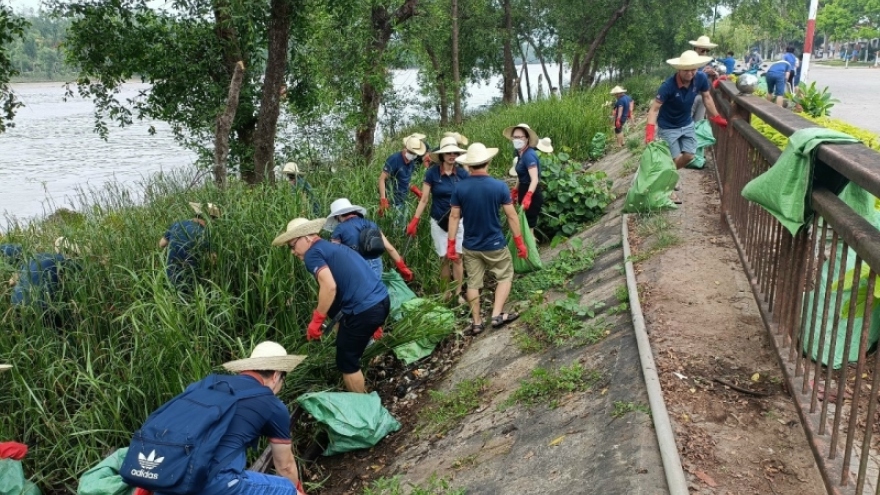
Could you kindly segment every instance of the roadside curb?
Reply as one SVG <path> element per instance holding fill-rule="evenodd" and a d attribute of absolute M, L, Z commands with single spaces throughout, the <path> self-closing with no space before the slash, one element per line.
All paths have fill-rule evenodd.
<path fill-rule="evenodd" d="M 628 240 L 628 214 L 622 214 L 621 221 L 623 254 L 630 308 L 638 348 L 642 371 L 648 394 L 651 415 L 659 446 L 668 488 L 671 495 L 688 495 L 688 488 L 668 414 L 665 404 L 639 299 L 634 269 L 630 257 L 630 246 Z"/>

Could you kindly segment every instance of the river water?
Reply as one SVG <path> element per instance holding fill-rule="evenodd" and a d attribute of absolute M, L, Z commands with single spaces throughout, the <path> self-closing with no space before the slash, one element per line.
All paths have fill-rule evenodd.
<path fill-rule="evenodd" d="M 139 181 L 154 173 L 187 167 L 194 162 L 196 154 L 179 146 L 174 140 L 168 125 L 157 121 L 138 121 L 125 128 L 111 127 L 108 140 L 104 141 L 94 131 L 94 107 L 91 101 L 73 97 L 64 102 L 65 91 L 61 83 L 29 83 L 11 85 L 24 105 L 15 118 L 15 127 L 0 135 L 0 229 L 9 224 L 10 218 L 27 219 L 48 214 L 60 207 L 78 209 L 77 192 L 82 188 L 99 188 L 108 182 L 117 181 L 135 192 Z M 482 84 L 468 86 L 466 108 L 473 109 L 490 103 L 500 96 L 499 80 L 494 78 Z M 393 70 L 394 85 L 398 91 L 413 94 L 418 90 L 417 70 Z M 123 86 L 119 99 L 131 97 L 148 85 L 129 82 Z M 539 65 L 529 65 L 533 93 L 537 92 L 537 78 L 541 70 Z M 553 78 L 557 77 L 558 66 L 548 67 Z M 153 125 L 157 132 L 151 136 L 148 131 Z M 544 81 L 545 95 L 548 87 Z"/>

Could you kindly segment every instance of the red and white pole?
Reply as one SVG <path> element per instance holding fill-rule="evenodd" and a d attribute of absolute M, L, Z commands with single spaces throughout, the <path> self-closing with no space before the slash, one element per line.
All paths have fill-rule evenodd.
<path fill-rule="evenodd" d="M 804 44 L 802 65 L 800 81 L 806 82 L 808 79 L 808 75 L 813 47 L 813 42 L 815 31 L 815 26 L 818 7 L 818 0 L 810 0 L 808 19 Z"/>

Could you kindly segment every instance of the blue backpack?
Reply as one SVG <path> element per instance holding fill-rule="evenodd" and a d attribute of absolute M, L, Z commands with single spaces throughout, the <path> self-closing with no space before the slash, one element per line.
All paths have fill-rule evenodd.
<path fill-rule="evenodd" d="M 134 433 L 128 452 L 119 470 L 121 476 L 127 484 L 153 491 L 181 495 L 200 492 L 225 464 L 226 459 L 213 460 L 220 441 L 227 431 L 239 400 L 273 393 L 268 387 L 260 386 L 237 390 L 225 379 L 229 376 L 213 374 L 191 386 L 181 394 L 170 400 L 150 415 L 142 427 Z"/>

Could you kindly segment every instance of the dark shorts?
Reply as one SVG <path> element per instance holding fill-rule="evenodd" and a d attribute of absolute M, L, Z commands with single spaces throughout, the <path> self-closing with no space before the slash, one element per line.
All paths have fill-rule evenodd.
<path fill-rule="evenodd" d="M 624 117 L 620 119 L 620 126 L 615 126 L 614 130 L 615 134 L 620 134 L 622 131 L 623 126 L 624 126 L 628 119 L 627 117 Z"/>
<path fill-rule="evenodd" d="M 540 184 L 533 194 L 530 208 L 526 212 L 526 217 L 530 228 L 533 229 L 537 227 L 539 216 L 543 206 L 544 198 Z M 518 188 L 518 194 L 521 202 L 529 188 L 528 184 L 519 183 Z"/>
<path fill-rule="evenodd" d="M 785 73 L 774 72 L 772 73 L 766 73 L 765 75 L 767 86 L 767 92 L 776 96 L 784 96 L 786 89 Z"/>
<path fill-rule="evenodd" d="M 390 298 L 386 297 L 383 301 L 356 315 L 345 315 L 341 318 L 336 343 L 336 361 L 337 367 L 343 374 L 351 374 L 360 370 L 360 360 L 373 334 L 379 327 L 383 326 L 390 311 Z"/>

